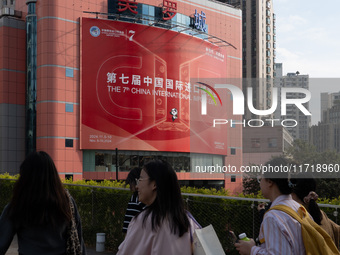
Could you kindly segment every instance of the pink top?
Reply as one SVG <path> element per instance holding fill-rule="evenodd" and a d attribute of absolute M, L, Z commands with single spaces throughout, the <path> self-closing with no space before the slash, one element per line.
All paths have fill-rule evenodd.
<path fill-rule="evenodd" d="M 176 255 L 180 254 L 183 255 L 191 255 L 191 251 L 190 230 L 188 232 L 184 233 L 182 237 L 173 234 L 170 230 L 169 224 L 165 220 L 157 230 L 157 232 L 152 231 L 151 216 L 150 214 L 145 222 L 143 227 L 143 220 L 145 212 L 143 212 L 136 218 L 135 218 L 130 222 L 125 240 L 120 244 L 119 249 L 117 255 Z"/>

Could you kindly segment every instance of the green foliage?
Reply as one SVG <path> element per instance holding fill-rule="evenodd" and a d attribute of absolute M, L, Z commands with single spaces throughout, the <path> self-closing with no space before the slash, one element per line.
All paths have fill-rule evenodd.
<path fill-rule="evenodd" d="M 126 185 L 124 181 L 108 180 L 98 181 L 100 182 L 93 180 L 82 180 L 74 181 L 71 179 L 62 180 L 62 182 L 66 184 L 86 185 L 95 186 L 106 187 L 125 188 L 126 188 Z"/>
<path fill-rule="evenodd" d="M 5 174 L 0 174 L 0 179 L 11 179 L 15 180 L 19 178 L 19 175 L 11 175 L 8 173 L 3 173 Z"/>
<path fill-rule="evenodd" d="M 289 148 L 286 153 L 286 156 L 295 160 L 297 163 L 302 164 L 306 163 L 310 164 L 314 164 L 317 162 L 318 156 L 318 152 L 316 151 L 316 147 L 302 140 L 297 139 L 299 140 L 294 140 L 292 147 Z"/>
<path fill-rule="evenodd" d="M 333 165 L 340 165 L 340 154 L 335 151 L 331 151 L 317 152 L 315 146 L 301 140 L 295 140 L 292 147 L 287 150 L 286 156 L 290 157 L 300 164 L 309 164 L 309 166 L 314 165 L 314 169 L 321 165 L 329 166 Z M 323 174 L 318 174 L 316 179 L 317 183 L 317 188 L 316 192 L 318 193 L 320 197 L 325 197 L 336 198 L 340 196 L 340 188 L 339 190 L 340 182 L 340 172 L 336 173 L 335 171 L 331 172 L 327 172 L 327 177 L 324 173 L 325 178 L 320 178 Z M 306 171 L 311 171 L 311 166 L 310 168 Z"/>
<path fill-rule="evenodd" d="M 15 178 L 9 178 L 11 177 L 7 174 L 3 175 L 0 175 L 0 210 L 1 212 L 6 205 L 7 205 L 11 198 L 13 191 L 14 184 L 15 182 Z"/>
<path fill-rule="evenodd" d="M 202 194 L 207 195 L 227 196 L 229 196 L 229 191 L 222 188 L 218 190 L 214 188 L 209 189 L 205 188 L 188 187 L 184 186 L 182 187 L 181 188 L 181 192 L 184 193 Z"/>
<path fill-rule="evenodd" d="M 243 193 L 246 194 L 253 194 L 255 195 L 259 194 L 260 190 L 260 186 L 257 180 L 257 177 L 255 173 L 245 173 L 247 174 L 243 174 L 243 178 L 242 182 L 243 186 Z"/>
<path fill-rule="evenodd" d="M 106 241 L 105 245 L 106 249 L 116 251 L 119 245 L 124 239 L 122 230 L 125 212 L 131 194 L 128 190 L 114 189 L 93 186 L 89 187 L 83 186 L 68 185 L 67 187 L 77 204 L 78 209 L 81 216 L 84 239 L 87 245 L 91 247 L 94 247 L 96 243 L 96 233 L 106 233 Z"/>
<path fill-rule="evenodd" d="M 106 233 L 106 241 L 105 245 L 106 249 L 115 252 L 124 238 L 122 231 L 123 222 L 126 208 L 131 195 L 128 189 L 121 189 L 125 186 L 124 182 L 117 182 L 109 180 L 105 181 L 99 183 L 95 181 L 77 181 L 73 183 L 71 180 L 66 180 L 65 185 L 75 199 L 82 220 L 83 234 L 86 245 L 90 247 L 94 247 L 96 243 L 96 233 Z M 218 190 L 214 189 L 201 189 L 189 187 L 182 187 L 183 197 L 187 208 L 203 227 L 212 224 L 227 254 L 238 254 L 231 241 L 228 231 L 233 230 L 237 235 L 244 232 L 250 237 L 256 238 L 258 234 L 260 223 L 256 207 L 258 203 L 247 200 L 225 199 L 216 196 L 228 196 L 229 192 L 223 189 Z M 15 181 L 15 179 L 6 175 L 5 179 L 0 176 L 0 212 L 10 199 Z M 340 197 L 335 198 L 321 199 L 321 203 L 336 205 L 340 205 Z M 240 194 L 238 198 L 263 198 L 261 192 L 254 194 Z M 337 218 L 333 215 L 335 208 L 321 208 L 328 214 L 330 218 L 336 222 Z M 191 196 L 190 193 L 202 194 L 204 196 Z"/>

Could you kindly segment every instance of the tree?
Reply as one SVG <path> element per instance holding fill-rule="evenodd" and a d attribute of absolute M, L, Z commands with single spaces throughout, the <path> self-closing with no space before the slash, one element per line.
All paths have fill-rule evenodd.
<path fill-rule="evenodd" d="M 286 157 L 293 159 L 298 163 L 301 164 L 307 163 L 310 164 L 314 164 L 317 157 L 318 152 L 316 151 L 316 147 L 302 140 L 297 139 L 293 141 L 292 147 L 288 148 L 285 154 Z"/>
<path fill-rule="evenodd" d="M 315 146 L 301 140 L 295 140 L 292 147 L 287 150 L 286 155 L 291 158 L 299 164 L 304 166 L 303 171 L 307 171 L 312 173 L 316 179 L 317 183 L 317 188 L 316 192 L 318 193 L 320 197 L 330 198 L 339 197 L 340 195 L 340 154 L 335 151 L 331 151 L 317 152 Z"/>
<path fill-rule="evenodd" d="M 260 186 L 257 180 L 257 178 L 256 174 L 252 173 L 245 173 L 247 174 L 243 174 L 243 181 L 242 179 L 243 187 L 243 193 L 247 195 L 250 194 L 258 195 L 256 194 L 258 194 L 260 190 Z"/>
<path fill-rule="evenodd" d="M 316 152 L 316 147 L 302 140 L 295 140 L 292 146 L 287 150 L 285 154 L 279 157 L 285 157 L 291 159 L 295 163 L 299 165 L 295 173 L 305 172 L 306 171 L 312 173 L 317 183 L 317 189 L 316 191 L 320 197 L 327 198 L 335 198 L 340 197 L 340 154 L 335 151 Z M 244 174 L 243 183 L 243 194 L 253 194 L 257 195 L 260 189 L 256 179 L 257 174 L 251 173 Z"/>

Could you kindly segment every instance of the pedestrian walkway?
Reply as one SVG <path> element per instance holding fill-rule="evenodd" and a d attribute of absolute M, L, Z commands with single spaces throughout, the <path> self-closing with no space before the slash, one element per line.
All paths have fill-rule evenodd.
<path fill-rule="evenodd" d="M 10 247 L 6 253 L 6 255 L 18 255 L 18 245 L 16 235 Z M 113 255 L 116 253 L 106 251 L 104 252 L 97 252 L 95 248 L 89 248 L 91 247 L 87 248 L 87 255 Z"/>

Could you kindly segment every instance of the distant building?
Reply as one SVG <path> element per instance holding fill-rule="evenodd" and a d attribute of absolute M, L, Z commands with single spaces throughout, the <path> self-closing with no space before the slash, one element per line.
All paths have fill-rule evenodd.
<path fill-rule="evenodd" d="M 323 121 L 324 117 L 324 112 L 328 109 L 332 107 L 336 104 L 340 102 L 340 92 L 333 93 L 329 93 L 325 92 L 327 93 L 321 93 L 321 121 Z"/>
<path fill-rule="evenodd" d="M 281 63 L 275 63 L 276 71 L 276 75 L 274 79 L 274 87 L 278 88 L 278 103 L 276 111 L 274 113 L 274 118 L 277 119 L 281 119 L 281 87 L 283 83 L 282 84 L 283 70 L 283 64 Z M 275 122 L 276 125 L 279 125 L 279 122 Z"/>
<path fill-rule="evenodd" d="M 243 63 L 242 67 L 243 73 L 243 91 L 246 98 L 247 98 L 247 88 L 252 87 L 254 108 L 260 110 L 268 109 L 272 106 L 272 101 L 271 97 L 273 85 L 272 80 L 275 76 L 276 41 L 276 16 L 274 12 L 272 0 L 254 0 L 250 1 L 238 0 L 226 0 L 221 1 L 239 8 L 242 9 L 242 43 Z M 245 119 L 257 118 L 252 113 L 246 112 Z"/>
<path fill-rule="evenodd" d="M 281 88 L 300 88 L 309 89 L 309 75 L 300 75 L 297 73 L 287 73 L 287 76 L 277 77 L 275 80 L 275 85 L 278 89 L 278 105 L 277 109 L 275 113 L 275 118 L 283 120 L 284 119 L 294 119 L 297 123 L 296 127 L 287 128 L 288 132 L 291 134 L 294 139 L 300 139 L 308 142 L 309 136 L 309 128 L 311 124 L 311 117 L 306 115 L 298 108 L 294 105 L 288 104 L 286 110 L 286 115 L 282 117 L 281 110 Z M 304 98 L 306 95 L 299 93 L 288 93 L 287 96 L 289 98 Z M 309 102 L 302 104 L 309 111 Z"/>
<path fill-rule="evenodd" d="M 340 105 L 334 105 L 334 106 L 323 111 L 323 120 L 316 125 L 313 125 L 310 129 L 310 137 L 309 142 L 316 147 L 317 151 L 322 152 L 328 150 L 332 150 L 340 152 Z M 325 94 L 327 93 L 322 93 Z M 322 109 L 322 104 L 321 107 Z"/>
<path fill-rule="evenodd" d="M 282 155 L 288 148 L 292 146 L 293 138 L 285 128 L 281 126 L 277 126 L 271 127 L 266 127 L 257 128 L 247 127 L 244 128 L 243 137 L 243 165 L 245 166 L 253 164 L 263 164 L 269 160 L 273 157 Z"/>
<path fill-rule="evenodd" d="M 277 78 L 281 78 L 283 75 L 283 64 L 281 63 L 275 63 L 275 75 L 273 75 Z"/>

